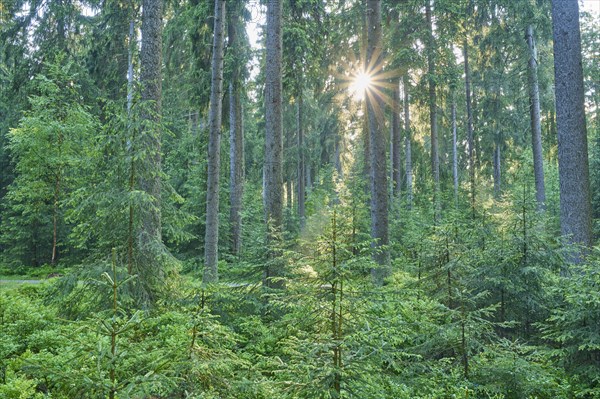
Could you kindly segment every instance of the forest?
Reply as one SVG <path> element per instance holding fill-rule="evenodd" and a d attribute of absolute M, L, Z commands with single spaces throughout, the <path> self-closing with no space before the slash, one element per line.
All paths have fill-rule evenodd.
<path fill-rule="evenodd" d="M 0 399 L 309 398 L 411 398 L 600 398 L 600 253 L 595 245 L 600 235 L 600 1 L 593 0 L 0 0 Z"/>

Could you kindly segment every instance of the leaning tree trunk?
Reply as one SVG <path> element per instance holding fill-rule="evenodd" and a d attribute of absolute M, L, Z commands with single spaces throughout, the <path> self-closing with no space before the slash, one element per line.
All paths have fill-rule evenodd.
<path fill-rule="evenodd" d="M 218 245 L 219 225 L 218 221 L 219 207 L 220 147 L 222 108 L 223 74 L 223 48 L 226 4 L 226 0 L 215 0 L 214 34 L 213 39 L 213 48 L 211 66 L 212 71 L 209 122 L 208 162 L 206 224 L 205 231 L 205 265 L 202 282 L 211 283 L 218 281 Z"/>
<path fill-rule="evenodd" d="M 436 50 L 433 32 L 433 28 L 431 6 L 431 0 L 427 0 L 426 7 L 426 16 L 428 32 L 427 45 L 428 78 L 429 88 L 429 103 L 430 119 L 431 141 L 431 160 L 432 172 L 434 183 L 434 205 L 436 209 L 436 218 L 439 206 L 440 184 L 440 167 L 438 143 L 437 109 L 436 86 L 436 75 L 434 55 Z"/>
<path fill-rule="evenodd" d="M 584 93 L 578 4 L 577 0 L 552 1 L 556 113 L 558 136 L 559 179 L 561 232 L 573 244 L 583 246 L 585 250 L 573 249 L 571 260 L 577 264 L 581 261 L 586 249 L 592 245 L 592 226 L 587 135 L 584 108 Z"/>
<path fill-rule="evenodd" d="M 243 28 L 240 5 L 230 3 L 230 8 L 228 29 L 229 39 L 229 46 L 233 54 L 234 63 L 229 88 L 230 107 L 229 109 L 230 131 L 230 214 L 232 254 L 237 255 L 241 254 L 242 214 L 242 201 L 244 185 L 244 147 L 243 114 L 241 97 L 242 93 L 242 46 L 240 34 Z"/>
<path fill-rule="evenodd" d="M 384 104 L 381 95 L 375 90 L 369 90 L 366 97 L 368 111 L 369 127 L 371 167 L 371 236 L 373 240 L 374 250 L 373 257 L 378 266 L 372 270 L 372 276 L 375 284 L 379 285 L 383 284 L 384 280 L 390 273 L 390 255 L 387 246 L 389 242 L 388 231 L 388 186 L 386 169 L 386 149 L 383 125 Z M 367 59 L 367 64 L 371 66 L 371 74 L 381 73 L 382 64 L 381 31 L 381 2 L 377 0 L 368 0 L 367 5 L 368 36 Z"/>
<path fill-rule="evenodd" d="M 281 238 L 283 216 L 282 173 L 282 40 L 282 0 L 268 0 L 267 5 L 266 63 L 265 78 L 265 123 L 266 127 L 265 146 L 265 170 L 264 174 L 265 194 L 265 217 L 268 228 L 270 251 L 270 261 L 264 272 L 263 284 L 272 288 L 284 288 L 285 284 L 278 278 L 283 276 L 283 266 L 278 259 L 280 253 L 279 249 Z"/>
<path fill-rule="evenodd" d="M 408 208 L 412 209 L 413 193 L 413 181 L 412 158 L 411 142 L 412 138 L 410 124 L 410 103 L 409 84 L 407 74 L 403 75 L 403 88 L 404 100 L 403 98 L 404 108 L 405 152 L 405 169 L 406 177 L 407 199 Z"/>
<path fill-rule="evenodd" d="M 538 210 L 543 210 L 545 201 L 545 189 L 543 163 L 542 135 L 541 128 L 540 105 L 537 65 L 537 51 L 535 43 L 533 26 L 529 24 L 526 30 L 526 37 L 529 50 L 528 73 L 530 108 L 532 143 L 534 172 L 536 191 L 536 198 L 538 206 Z"/>

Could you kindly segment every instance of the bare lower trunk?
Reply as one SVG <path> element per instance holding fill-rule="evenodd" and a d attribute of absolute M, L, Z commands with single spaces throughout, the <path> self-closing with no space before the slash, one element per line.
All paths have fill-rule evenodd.
<path fill-rule="evenodd" d="M 554 51 L 555 90 L 558 145 L 561 232 L 572 243 L 583 247 L 583 251 L 578 248 L 573 250 L 571 261 L 578 263 L 582 261 L 583 256 L 592 243 L 592 226 L 587 135 L 584 107 L 584 94 L 578 2 L 573 1 L 552 1 Z"/>
<path fill-rule="evenodd" d="M 383 126 L 384 114 L 384 103 L 379 93 L 371 91 L 367 94 L 370 146 L 371 168 L 371 236 L 373 240 L 374 252 L 373 257 L 378 266 L 372 270 L 372 276 L 375 284 L 379 285 L 383 284 L 385 278 L 391 273 L 389 250 L 387 246 L 389 242 L 388 233 L 388 188 L 386 168 L 386 153 L 385 138 Z M 368 37 L 368 49 L 367 54 L 368 64 L 373 66 L 376 73 L 381 73 L 382 64 L 381 33 L 381 2 L 377 0 L 368 0 L 367 5 Z"/>
<path fill-rule="evenodd" d="M 144 124 L 143 135 L 140 141 L 141 151 L 148 155 L 139 162 L 143 164 L 139 169 L 139 186 L 151 199 L 151 204 L 143 210 L 141 217 L 141 229 L 138 236 L 140 245 L 140 250 L 147 261 L 140 265 L 140 280 L 150 290 L 150 281 L 163 272 L 154 268 L 159 266 L 156 250 L 157 246 L 162 244 L 161 229 L 161 136 L 160 132 L 161 94 L 162 89 L 161 80 L 162 52 L 162 20 L 163 4 L 162 0 L 144 0 L 142 18 L 142 42 L 140 56 L 140 79 L 142 87 L 142 101 L 145 105 L 142 118 L 149 123 Z M 145 292 L 150 296 L 150 291 Z"/>
<path fill-rule="evenodd" d="M 229 38 L 228 44 L 235 59 L 229 88 L 230 108 L 229 112 L 230 132 L 230 211 L 231 237 L 231 247 L 233 255 L 240 255 L 242 244 L 241 240 L 242 230 L 242 201 L 244 186 L 244 134 L 242 100 L 242 59 L 242 45 L 239 34 L 243 27 L 243 23 L 241 19 L 241 10 L 239 5 L 230 3 L 231 9 L 229 16 L 228 34 Z"/>
<path fill-rule="evenodd" d="M 543 163 L 543 154 L 540 109 L 539 89 L 537 67 L 537 51 L 535 43 L 533 26 L 529 24 L 525 32 L 529 50 L 528 73 L 529 88 L 530 110 L 534 173 L 536 190 L 536 198 L 538 205 L 538 210 L 543 210 L 545 202 L 545 189 Z"/>
<path fill-rule="evenodd" d="M 493 169 L 494 191 L 494 197 L 497 201 L 500 197 L 501 193 L 501 149 L 499 143 L 495 143 L 494 151 L 493 164 Z"/>
<path fill-rule="evenodd" d="M 266 127 L 265 150 L 265 218 L 269 228 L 270 262 L 265 269 L 263 281 L 264 285 L 274 288 L 284 288 L 286 284 L 276 278 L 282 277 L 284 273 L 283 266 L 278 258 L 280 254 L 279 246 L 281 241 L 283 200 L 282 191 L 282 65 L 282 0 L 268 0 L 267 5 L 266 63 L 265 78 L 265 123 Z"/>
<path fill-rule="evenodd" d="M 297 192 L 298 214 L 301 229 L 305 224 L 305 165 L 304 142 L 303 117 L 303 98 L 301 90 L 298 90 L 297 115 L 297 129 L 298 151 Z"/>
<path fill-rule="evenodd" d="M 57 258 L 57 252 L 58 230 L 58 222 L 59 202 L 60 188 L 60 184 L 61 176 L 59 171 L 55 179 L 55 185 L 53 203 L 53 236 L 52 253 L 51 264 L 55 265 Z"/>
<path fill-rule="evenodd" d="M 215 12 L 214 25 L 213 48 L 211 66 L 212 72 L 209 123 L 208 163 L 207 186 L 207 198 L 205 240 L 205 266 L 203 276 L 203 282 L 208 283 L 216 282 L 218 278 L 218 245 L 219 225 L 218 221 L 219 207 L 220 148 L 222 108 L 223 74 L 223 50 L 226 4 L 225 0 L 215 0 Z"/>
<path fill-rule="evenodd" d="M 458 170 L 458 162 L 457 139 L 457 132 L 456 109 L 456 100 L 453 92 L 452 99 L 451 111 L 452 137 L 452 163 L 453 179 L 454 197 L 455 205 L 458 205 L 458 189 L 459 185 Z"/>
<path fill-rule="evenodd" d="M 407 200 L 408 208 L 412 209 L 413 193 L 413 182 L 412 159 L 411 141 L 412 137 L 410 123 L 410 104 L 409 85 L 407 75 L 403 75 L 404 108 L 405 152 L 406 185 L 407 189 Z"/>
<path fill-rule="evenodd" d="M 465 38 L 463 45 L 464 64 L 465 76 L 466 103 L 467 113 L 467 135 L 468 157 L 468 162 L 470 182 L 472 216 L 475 217 L 475 173 L 474 150 L 473 116 L 471 102 L 471 86 L 468 52 L 468 44 Z"/>
<path fill-rule="evenodd" d="M 134 35 L 134 21 L 132 20 L 129 27 L 128 60 L 127 87 L 127 99 L 128 125 L 130 145 L 129 150 L 131 158 L 130 162 L 129 193 L 131 195 L 134 189 L 135 179 L 135 165 L 133 153 L 134 153 L 135 137 L 135 129 L 132 129 L 131 122 L 131 115 L 133 100 L 133 52 L 135 44 Z M 134 240 L 134 206 L 130 197 L 128 221 L 127 268 L 129 276 L 133 274 L 133 262 Z"/>
<path fill-rule="evenodd" d="M 429 82 L 429 107 L 430 115 L 431 147 L 431 163 L 434 186 L 434 201 L 437 215 L 439 204 L 439 199 L 440 183 L 439 179 L 440 167 L 439 155 L 437 118 L 436 75 L 434 55 L 435 53 L 435 43 L 433 33 L 433 28 L 431 6 L 431 0 L 428 0 L 426 4 L 426 16 L 428 31 L 427 55 Z"/>
<path fill-rule="evenodd" d="M 399 195 L 401 187 L 401 158 L 400 154 L 401 142 L 402 142 L 400 128 L 400 103 L 399 80 L 395 80 L 393 91 L 392 104 L 392 116 L 391 139 L 390 141 L 391 145 L 391 160 L 392 170 L 391 174 L 392 182 L 392 192 L 395 197 Z"/>

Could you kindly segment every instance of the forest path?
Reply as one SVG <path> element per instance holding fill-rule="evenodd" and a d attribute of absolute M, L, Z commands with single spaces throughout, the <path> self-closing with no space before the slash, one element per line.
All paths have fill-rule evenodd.
<path fill-rule="evenodd" d="M 45 280 L 20 280 L 4 279 L 0 279 L 0 284 L 39 284 L 43 282 Z"/>

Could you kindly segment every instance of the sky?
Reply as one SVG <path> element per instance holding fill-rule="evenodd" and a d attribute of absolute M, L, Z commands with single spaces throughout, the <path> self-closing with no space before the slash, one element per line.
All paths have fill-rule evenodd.
<path fill-rule="evenodd" d="M 246 28 L 252 47 L 256 49 L 260 47 L 260 37 L 261 25 L 265 25 L 265 17 L 266 7 L 258 3 L 258 0 L 250 0 L 248 6 L 251 13 L 251 20 L 247 23 Z M 600 0 L 580 0 L 580 11 L 585 11 L 595 15 L 596 18 L 600 19 Z"/>

